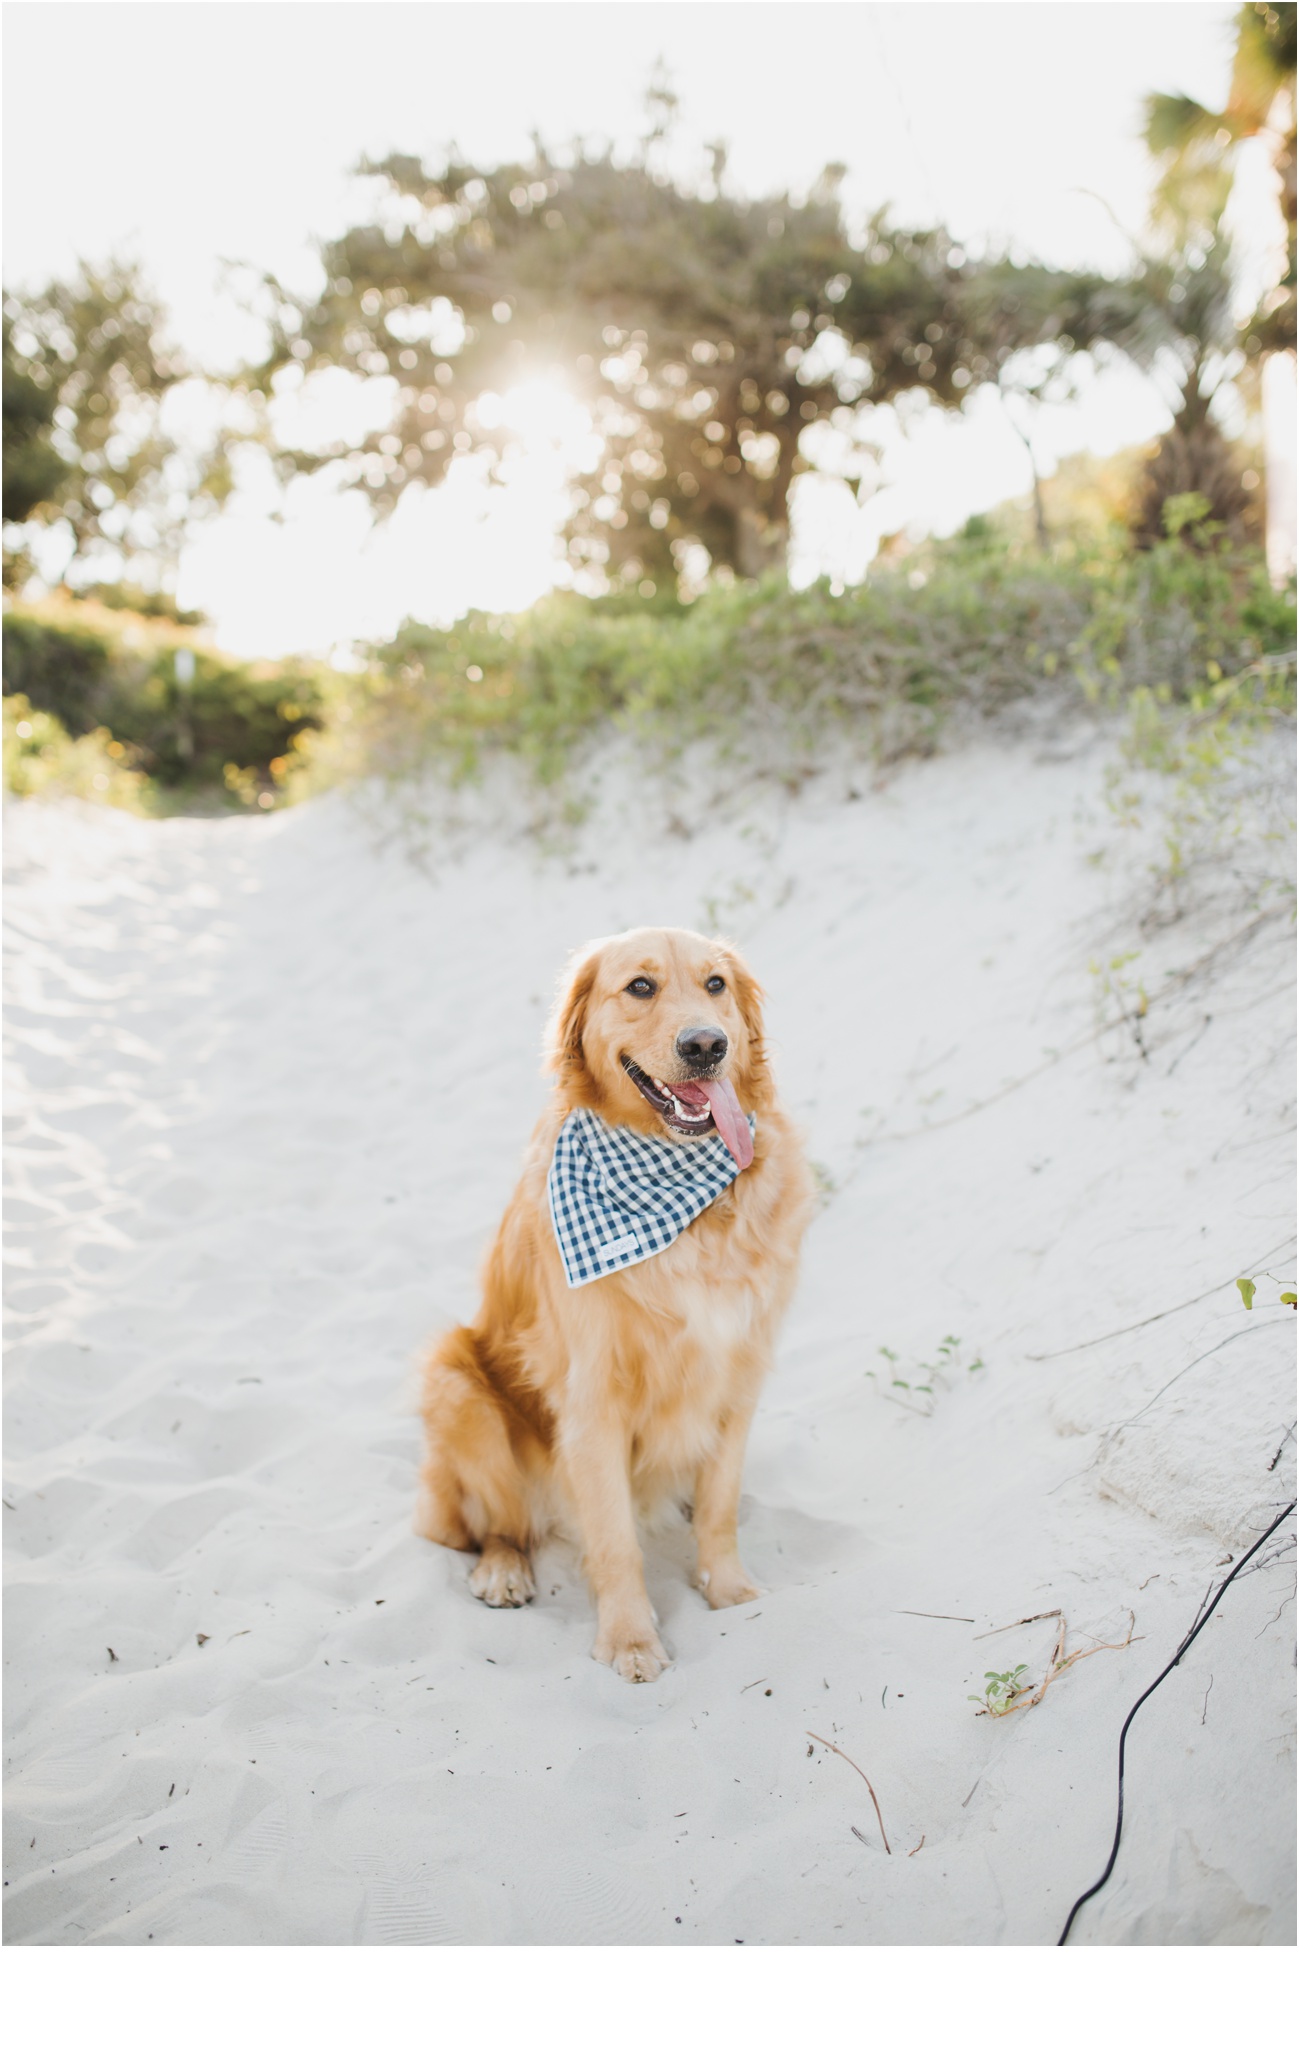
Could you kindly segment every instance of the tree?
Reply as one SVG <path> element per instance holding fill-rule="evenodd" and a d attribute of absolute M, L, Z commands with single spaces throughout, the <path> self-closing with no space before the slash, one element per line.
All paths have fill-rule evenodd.
<path fill-rule="evenodd" d="M 231 486 L 228 460 L 229 436 L 221 433 L 200 453 L 185 453 L 163 429 L 162 404 L 168 393 L 192 371 L 162 340 L 163 311 L 146 291 L 134 266 L 114 261 L 99 269 L 83 263 L 71 281 L 55 281 L 37 295 L 7 294 L 4 303 L 4 510 L 6 521 L 61 526 L 70 542 L 69 568 L 116 557 L 144 561 L 158 577 L 173 569 L 181 538 L 191 518 L 222 503 Z M 25 563 L 21 550 L 7 561 L 20 574 Z"/>
<path fill-rule="evenodd" d="M 1243 139 L 1265 138 L 1278 180 L 1278 195 L 1288 243 L 1284 271 L 1250 322 L 1245 339 L 1256 344 L 1251 353 L 1296 348 L 1296 5 L 1253 0 L 1236 15 L 1237 41 L 1226 107 L 1216 113 L 1185 96 L 1154 94 L 1146 102 L 1146 141 L 1162 165 L 1155 197 L 1154 220 L 1177 242 L 1198 226 L 1219 223 L 1231 186 L 1230 150 Z"/>
<path fill-rule="evenodd" d="M 1163 536 L 1163 507 L 1168 499 L 1194 492 L 1208 501 L 1213 519 L 1238 537 L 1254 516 L 1236 455 L 1209 411 L 1216 390 L 1244 360 L 1295 348 L 1295 248 L 1296 244 L 1295 5 L 1243 5 L 1236 17 L 1237 40 L 1227 105 L 1217 113 L 1184 96 L 1152 94 L 1146 102 L 1145 141 L 1160 165 L 1150 223 L 1161 252 L 1148 265 L 1156 327 L 1147 331 L 1147 357 L 1178 365 L 1173 427 L 1160 440 L 1146 478 L 1134 531 L 1147 544 Z M 1238 142 L 1255 137 L 1266 139 L 1275 169 L 1287 241 L 1283 275 L 1243 323 L 1233 317 L 1234 284 L 1223 220 L 1233 181 L 1232 154 Z"/>
<path fill-rule="evenodd" d="M 69 465 L 51 444 L 58 396 L 52 377 L 14 347 L 14 322 L 6 306 L 3 317 L 3 502 L 6 521 L 27 522 L 41 505 L 52 500 L 68 473 Z"/>
<path fill-rule="evenodd" d="M 500 469 L 512 439 L 487 397 L 527 377 L 559 373 L 591 413 L 598 451 L 576 487 L 567 538 L 572 557 L 628 581 L 671 582 L 687 545 L 701 542 L 714 566 L 750 578 L 785 560 L 791 482 L 810 463 L 801 439 L 808 425 L 826 419 L 858 441 L 868 409 L 914 390 L 953 408 L 1024 347 L 1049 344 L 1056 355 L 1105 337 L 1114 325 L 1112 286 L 1003 260 L 971 261 L 943 230 L 904 231 L 879 213 L 853 238 L 839 203 L 840 167 L 830 166 L 807 198 L 741 199 L 725 187 L 725 150 L 714 148 L 711 181 L 688 191 L 654 166 L 654 136 L 630 165 L 580 151 L 563 164 L 538 141 L 532 161 L 489 169 L 453 160 L 437 172 L 404 155 L 361 167 L 379 182 L 376 216 L 322 249 L 326 286 L 310 300 L 271 285 L 273 334 L 262 385 L 294 361 L 307 373 L 341 364 L 359 377 L 392 379 L 393 418 L 358 448 L 283 452 L 286 472 L 334 459 L 384 514 L 411 485 L 436 485 L 456 455 L 485 450 Z M 859 479 L 869 464 L 859 449 L 846 465 Z"/>
<path fill-rule="evenodd" d="M 1142 345 L 1132 350 L 1164 388 L 1174 415 L 1172 426 L 1160 437 L 1136 495 L 1132 531 L 1139 545 L 1150 546 L 1166 537 L 1163 507 L 1169 499 L 1195 492 L 1208 503 L 1208 518 L 1239 543 L 1257 524 L 1254 498 L 1244 482 L 1242 458 L 1213 416 L 1213 400 L 1241 367 L 1240 336 L 1232 311 L 1233 285 L 1227 240 L 1217 219 L 1207 249 L 1193 241 L 1168 261 L 1150 261 L 1141 278 L 1151 317 L 1141 325 Z M 1202 529 L 1186 529 L 1189 545 Z"/>

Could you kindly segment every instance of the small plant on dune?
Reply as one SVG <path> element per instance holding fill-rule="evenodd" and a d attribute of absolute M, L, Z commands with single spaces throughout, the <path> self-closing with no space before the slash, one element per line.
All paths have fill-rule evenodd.
<path fill-rule="evenodd" d="M 1016 1700 L 1030 1688 L 1023 1680 L 1028 1668 L 1027 1664 L 1021 1663 L 1008 1672 L 985 1672 L 985 1692 L 981 1695 L 971 1694 L 967 1696 L 983 1712 L 993 1717 L 1001 1717 L 1010 1711 Z"/>
<path fill-rule="evenodd" d="M 1005 1672 L 985 1672 L 985 1689 L 982 1695 L 971 1694 L 967 1696 L 976 1706 L 977 1714 L 1000 1718 L 1039 1706 L 1053 1682 L 1078 1663 L 1106 1650 L 1124 1650 L 1134 1640 L 1135 1616 L 1130 1611 L 1128 1633 L 1122 1640 L 1113 1642 L 1093 1642 L 1091 1648 L 1080 1648 L 1066 1655 L 1067 1623 L 1062 1611 L 1057 1609 L 1006 1625 L 1009 1629 L 1051 1619 L 1057 1622 L 1056 1638 L 1042 1678 L 1035 1686 L 1025 1675 L 1028 1668 L 1023 1662 Z"/>
<path fill-rule="evenodd" d="M 1292 831 L 1284 765 L 1277 774 L 1271 736 L 1292 725 L 1295 709 L 1294 652 L 1282 650 L 1263 654 L 1235 669 L 1209 657 L 1197 677 L 1179 691 L 1165 681 L 1137 687 L 1128 698 L 1121 760 L 1107 776 L 1107 802 L 1122 826 L 1140 827 L 1148 818 L 1159 834 L 1159 847 L 1148 867 L 1153 891 L 1148 917 L 1177 919 L 1186 910 L 1192 878 L 1229 848 L 1249 897 L 1256 901 L 1292 890 L 1287 858 Z"/>
<path fill-rule="evenodd" d="M 1144 1020 L 1148 1012 L 1149 1000 L 1144 984 L 1124 971 L 1141 957 L 1138 950 L 1119 952 L 1106 960 L 1090 959 L 1088 969 L 1093 981 L 1095 1019 L 1098 1031 L 1121 1020 L 1130 1030 L 1137 1049 L 1143 1059 L 1148 1056 L 1144 1038 Z M 1118 1009 L 1118 1019 L 1111 1017 L 1111 1009 Z"/>
<path fill-rule="evenodd" d="M 899 1353 L 884 1344 L 877 1348 L 890 1370 L 889 1387 L 896 1391 L 885 1395 L 915 1413 L 931 1414 L 932 1406 L 920 1407 L 911 1399 L 899 1399 L 900 1394 L 925 1397 L 931 1404 L 939 1390 L 948 1387 L 950 1373 L 961 1370 L 971 1374 L 987 1369 L 980 1354 L 967 1363 L 963 1356 L 963 1339 L 949 1333 L 939 1343 L 935 1360 L 922 1360 L 906 1369 L 918 1377 L 910 1379 L 903 1378 L 897 1369 L 903 1362 Z M 875 1380 L 879 1376 L 874 1369 L 867 1368 L 866 1376 Z"/>
<path fill-rule="evenodd" d="M 830 1204 L 838 1190 L 838 1182 L 829 1168 L 819 1161 L 809 1160 L 809 1168 L 816 1191 L 819 1208 L 824 1209 Z"/>
<path fill-rule="evenodd" d="M 724 891 L 706 895 L 701 899 L 704 928 L 710 930 L 729 930 L 737 921 L 738 917 L 756 901 L 756 892 L 752 884 L 737 879 Z"/>
<path fill-rule="evenodd" d="M 1289 880 L 1283 843 L 1290 837 L 1289 774 L 1274 740 L 1292 725 L 1295 710 L 1294 589 L 1272 590 L 1261 559 L 1231 548 L 1198 493 L 1182 493 L 1165 502 L 1166 538 L 1133 558 L 1123 578 L 1109 581 L 1093 615 L 1088 638 L 1090 668 L 1082 686 L 1092 701 L 1125 717 L 1120 759 L 1107 772 L 1107 805 L 1122 827 L 1149 827 L 1154 839 L 1149 867 L 1150 895 L 1143 923 L 1175 921 L 1190 907 L 1197 875 L 1221 870 L 1223 852 L 1230 850 L 1232 870 L 1255 901 L 1287 889 Z"/>
<path fill-rule="evenodd" d="M 953 1334 L 943 1337 L 938 1347 L 938 1359 L 935 1365 L 926 1369 L 935 1372 L 947 1367 L 955 1369 L 962 1364 L 961 1350 L 962 1340 Z M 977 1356 L 965 1366 L 965 1370 L 970 1373 L 983 1369 L 985 1364 L 981 1356 Z"/>
<path fill-rule="evenodd" d="M 1235 1284 L 1240 1293 L 1244 1308 L 1248 1311 L 1253 1309 L 1258 1287 L 1257 1279 L 1248 1277 L 1238 1277 Z M 1294 1309 L 1299 1306 L 1299 1296 L 1292 1288 L 1288 1287 L 1278 1295 L 1278 1305 L 1286 1305 Z M 1263 1275 L 1264 1278 L 1275 1278 L 1271 1275 Z"/>

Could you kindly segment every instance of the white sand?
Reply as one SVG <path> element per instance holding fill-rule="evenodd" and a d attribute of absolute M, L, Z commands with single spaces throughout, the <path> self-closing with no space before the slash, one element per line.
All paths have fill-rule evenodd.
<path fill-rule="evenodd" d="M 270 819 L 155 824 L 75 807 L 11 812 L 11 1356 L 8 1485 L 6 1939 L 17 1943 L 1048 1944 L 1109 1849 L 1119 1722 L 1191 1624 L 1205 1591 L 1293 1490 L 1291 1323 L 1270 1281 L 1247 1316 L 1230 1281 L 1291 1258 L 1290 926 L 1276 918 L 1151 1007 L 1144 1060 L 1120 1029 L 970 1115 L 942 1125 L 1089 1031 L 1096 1017 L 1088 960 L 1135 947 L 1152 994 L 1233 928 L 1228 905 L 1143 940 L 1125 909 L 1133 866 L 1116 867 L 1095 741 L 1053 752 L 1027 738 L 917 765 L 852 802 L 822 779 L 796 800 L 753 797 L 692 837 L 660 832 L 630 796 L 566 858 L 541 863 L 527 838 L 467 836 L 427 874 L 386 850 L 340 798 Z M 573 1553 L 547 1547 L 532 1608 L 493 1613 L 469 1596 L 465 1561 L 413 1538 L 413 1361 L 431 1333 L 474 1308 L 476 1267 L 543 1095 L 537 1040 L 556 974 L 572 944 L 634 922 L 717 922 L 741 939 L 766 984 L 780 1076 L 834 1192 L 820 1215 L 746 1469 L 746 1559 L 768 1592 L 756 1606 L 713 1615 L 686 1583 L 687 1530 L 649 1537 L 650 1583 L 675 1665 L 656 1686 L 631 1689 L 590 1660 L 591 1609 Z M 1293 1538 L 1237 1584 L 1130 1738 L 1127 1830 L 1117 1874 L 1074 1933 L 1079 1944 L 1284 1944 L 1293 1940 Z M 1054 1621 L 976 1641 L 985 1629 L 1060 1607 L 1074 1648 L 1138 1636 L 1072 1667 L 1033 1710 L 993 1723 L 968 1703 L 988 1667 L 1044 1669 Z M 962 1350 L 932 1401 L 895 1388 L 952 1333 Z M 838 1742 L 872 1777 L 894 1853 L 886 1857 L 862 1780 L 804 1731 Z M 1147 1328 L 1044 1362 L 1034 1360 L 1208 1294 Z"/>

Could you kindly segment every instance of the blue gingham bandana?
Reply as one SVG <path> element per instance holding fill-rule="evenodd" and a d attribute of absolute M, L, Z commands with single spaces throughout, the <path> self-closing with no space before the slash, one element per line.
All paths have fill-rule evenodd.
<path fill-rule="evenodd" d="M 611 1124 L 585 1108 L 572 1111 L 560 1128 L 547 1183 L 549 1205 L 568 1288 L 578 1288 L 617 1270 L 638 1264 L 666 1249 L 736 1178 L 741 1170 L 719 1134 L 686 1145 L 642 1135 L 626 1127 Z M 756 1119 L 749 1115 L 750 1130 L 756 1130 Z"/>

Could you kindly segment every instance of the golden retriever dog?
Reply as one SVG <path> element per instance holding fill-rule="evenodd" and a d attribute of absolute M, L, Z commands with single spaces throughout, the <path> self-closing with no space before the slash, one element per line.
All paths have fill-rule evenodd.
<path fill-rule="evenodd" d="M 812 1210 L 811 1185 L 798 1137 L 777 1101 L 763 1041 L 761 989 L 733 946 L 683 929 L 641 928 L 590 944 L 573 960 L 550 1022 L 547 1065 L 557 1080 L 553 1100 L 534 1132 L 521 1177 L 486 1260 L 478 1320 L 446 1334 L 427 1361 L 421 1397 L 427 1444 L 414 1527 L 432 1542 L 480 1554 L 469 1585 L 491 1607 L 521 1606 L 535 1594 L 530 1552 L 557 1518 L 577 1533 L 598 1611 L 594 1657 L 633 1683 L 654 1680 L 668 1664 L 646 1588 L 636 1515 L 669 1495 L 691 1505 L 699 1587 L 714 1609 L 759 1596 L 737 1553 L 737 1515 L 747 1434 L 796 1274 L 801 1240 Z M 710 1158 L 728 1183 L 663 1249 L 635 1256 L 636 1234 L 593 1250 L 623 1262 L 582 1284 L 567 1277 L 547 1183 L 565 1125 L 626 1148 L 628 1132 L 660 1143 L 631 1149 L 655 1172 L 698 1174 Z"/>

